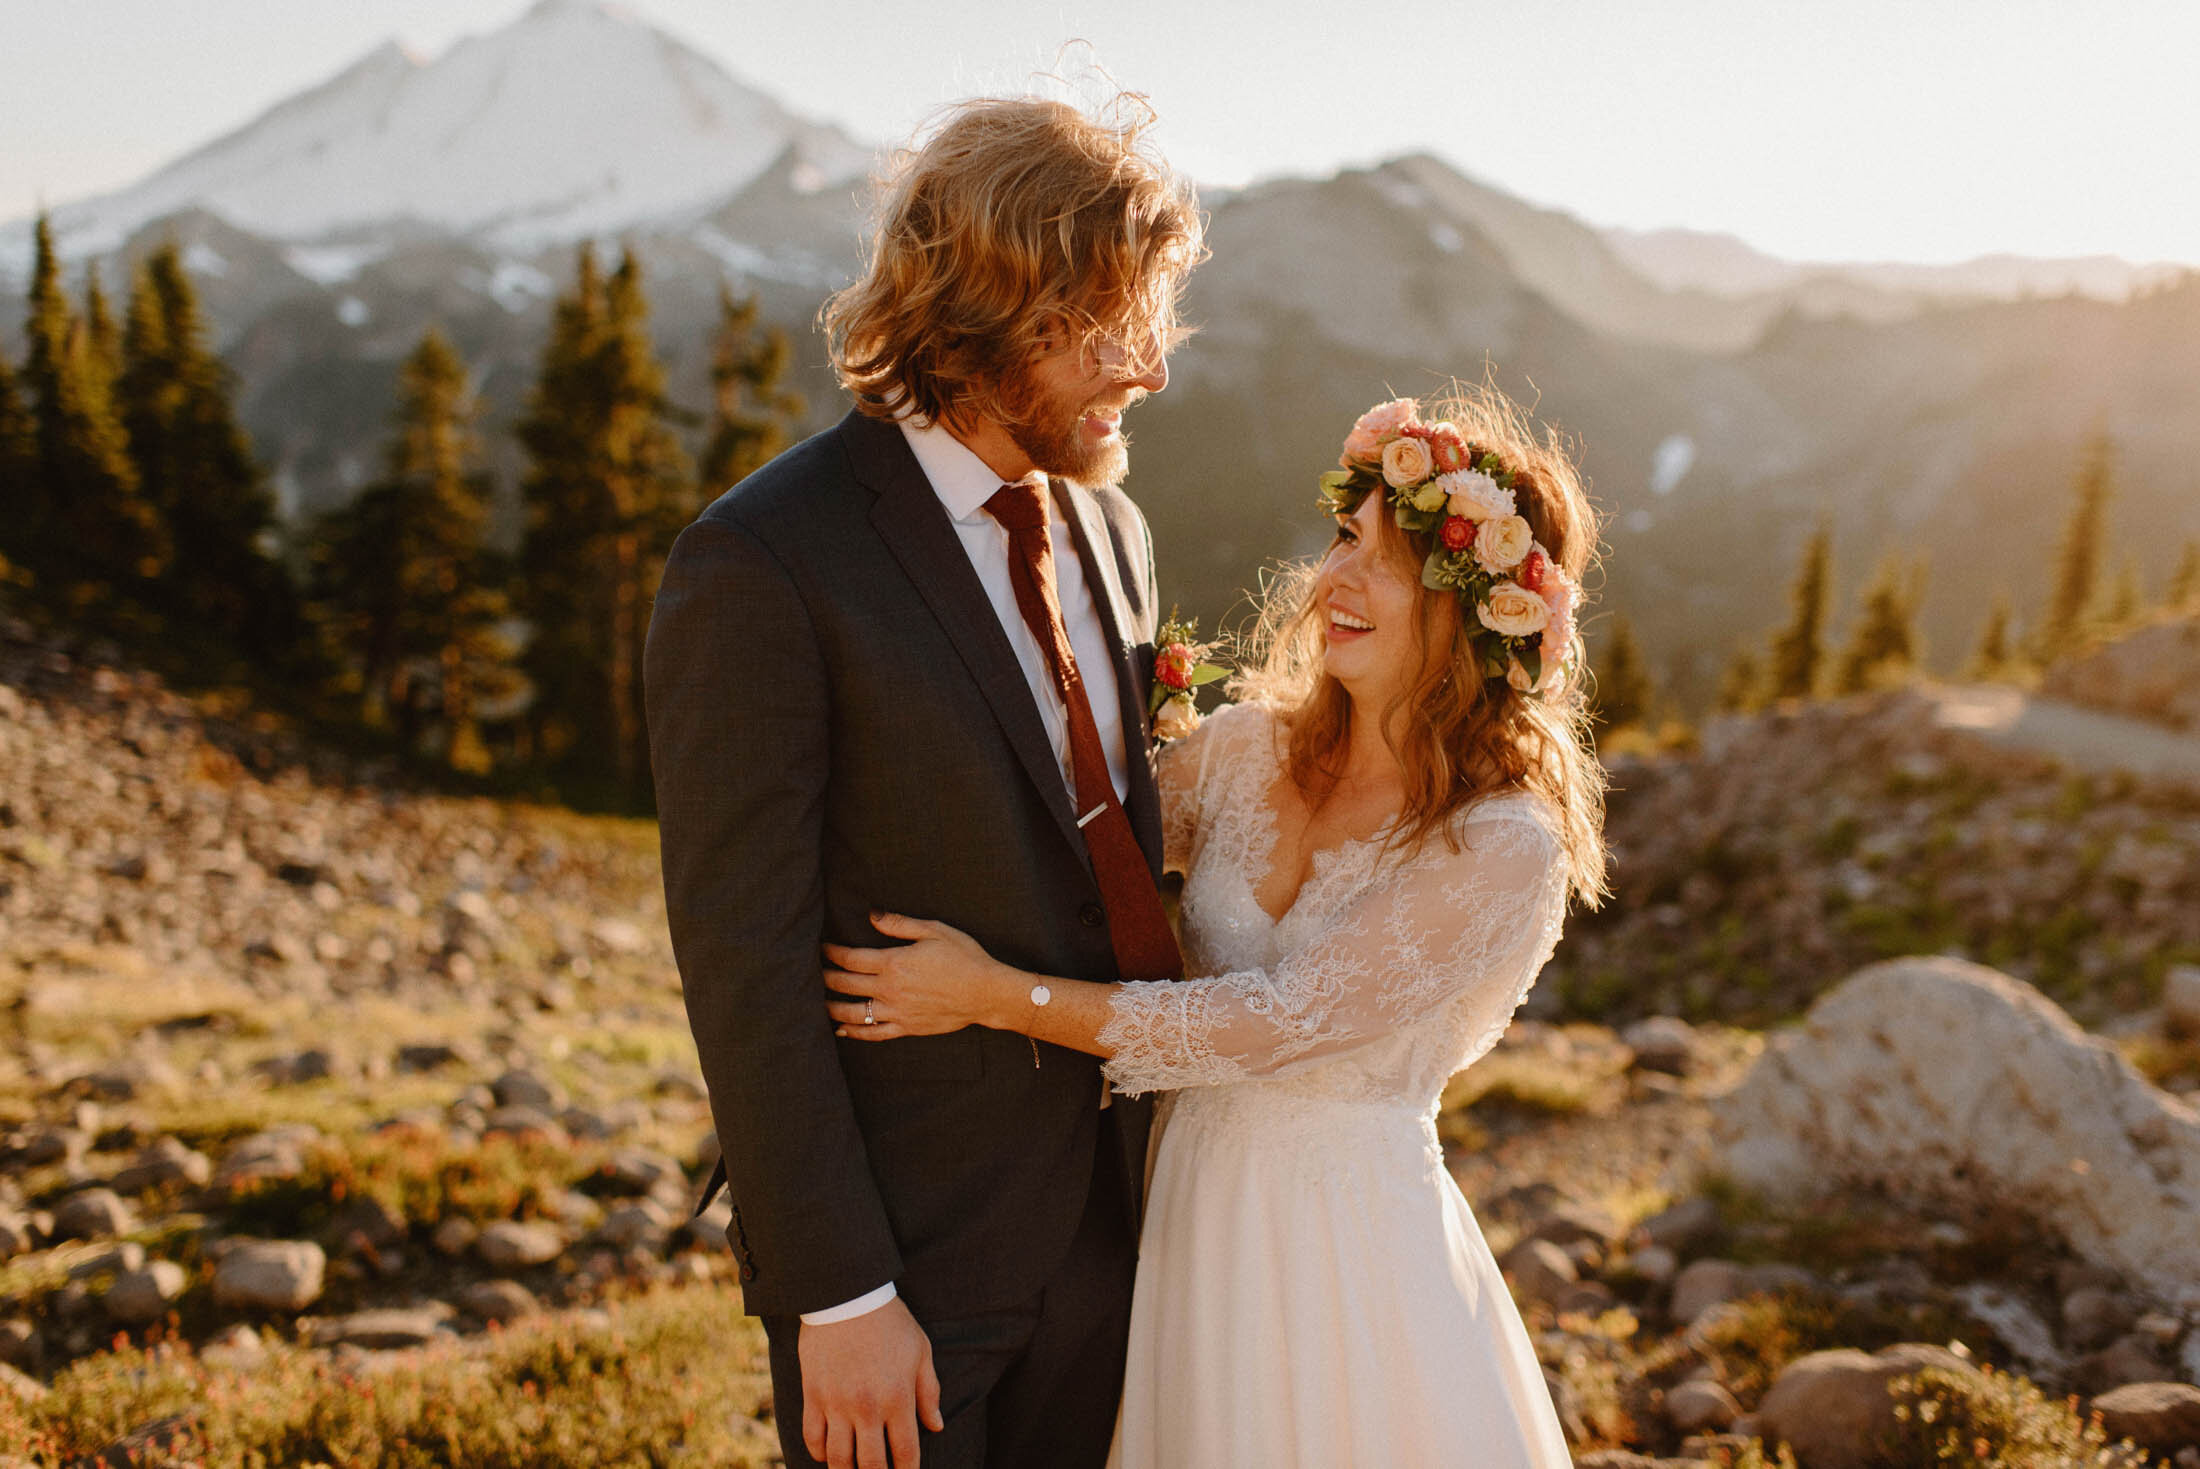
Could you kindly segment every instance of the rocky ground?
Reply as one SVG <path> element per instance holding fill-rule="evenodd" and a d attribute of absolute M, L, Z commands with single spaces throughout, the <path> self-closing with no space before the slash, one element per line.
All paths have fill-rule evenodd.
<path fill-rule="evenodd" d="M 18 624 L 0 624 L 0 1463 L 310 1463 L 374 1465 L 770 1464 L 775 1457 L 759 1330 L 739 1315 L 718 1216 L 684 1220 L 713 1145 L 677 995 L 648 824 L 412 791 Z M 1771 1463 L 1763 1438 L 1790 1441 L 1807 1467 L 1934 1461 L 1929 1440 L 1955 1422 L 2010 1464 L 2120 1462 L 2065 1398 L 2171 1459 L 2200 1439 L 2200 1306 L 2076 1257 L 2018 1209 L 1958 1211 L 1870 1188 L 1819 1201 L 1750 1192 L 1725 1167 L 1719 1118 L 1783 1021 L 1861 961 L 1892 951 L 1959 949 L 2055 987 L 2157 1083 L 2200 1088 L 2200 1047 L 2177 1030 L 2178 966 L 2200 955 L 2200 800 L 2172 789 L 2065 775 L 1924 727 L 1896 696 L 1778 714 L 1711 734 L 1702 753 L 1622 766 L 1614 806 L 1618 900 L 1569 935 L 1532 1015 L 1452 1088 L 1441 1122 L 1454 1167 L 1513 1283 L 1584 1462 Z M 1914 1437 L 1915 1457 L 1854 1457 L 1872 1426 Z"/>

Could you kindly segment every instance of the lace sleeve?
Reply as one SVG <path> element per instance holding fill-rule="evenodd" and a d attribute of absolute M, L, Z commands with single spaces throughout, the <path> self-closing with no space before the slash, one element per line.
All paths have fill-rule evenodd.
<path fill-rule="evenodd" d="M 1188 873 L 1200 828 L 1200 816 L 1211 753 L 1231 705 L 1209 714 L 1191 734 L 1163 745 L 1157 753 L 1156 776 L 1163 818 L 1164 872 Z"/>
<path fill-rule="evenodd" d="M 1472 1007 L 1475 1033 L 1502 1027 L 1555 943 L 1565 894 L 1564 865 L 1557 841 L 1535 817 L 1515 808 L 1499 817 L 1471 820 L 1456 854 L 1442 841 L 1388 869 L 1334 924 L 1272 967 L 1189 981 L 1125 983 L 1116 987 L 1100 1038 L 1111 1053 L 1104 1070 L 1117 1089 L 1126 1093 L 1224 1083 L 1273 1073 L 1288 1064 L 1364 1043 L 1455 1001 Z"/>

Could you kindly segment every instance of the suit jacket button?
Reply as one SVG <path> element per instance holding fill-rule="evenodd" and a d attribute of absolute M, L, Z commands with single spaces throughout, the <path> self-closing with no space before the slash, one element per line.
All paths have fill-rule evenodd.
<path fill-rule="evenodd" d="M 753 1281 L 756 1277 L 756 1271 L 752 1264 L 744 1263 L 739 1268 L 739 1279 L 744 1282 Z"/>
<path fill-rule="evenodd" d="M 1106 920 L 1104 908 L 1098 902 L 1087 902 L 1079 909 L 1079 918 L 1083 925 L 1089 928 L 1098 928 L 1104 926 Z"/>

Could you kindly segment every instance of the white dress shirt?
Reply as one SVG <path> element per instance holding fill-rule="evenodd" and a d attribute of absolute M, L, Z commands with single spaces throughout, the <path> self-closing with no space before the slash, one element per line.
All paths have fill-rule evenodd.
<path fill-rule="evenodd" d="M 939 425 L 919 427 L 904 419 L 898 425 L 948 515 L 1020 664 L 1069 788 L 1074 793 L 1066 711 L 1039 644 L 1023 619 L 1010 577 L 1010 533 L 983 508 L 1004 482 L 977 454 Z M 1055 573 L 1057 600 L 1118 798 L 1128 802 L 1129 782 L 1118 678 L 1109 639 L 1068 525 L 1051 493 L 1045 497 Z M 844 1304 L 800 1316 L 804 1324 L 828 1324 L 864 1315 L 897 1297 L 896 1287 L 890 1282 Z"/>

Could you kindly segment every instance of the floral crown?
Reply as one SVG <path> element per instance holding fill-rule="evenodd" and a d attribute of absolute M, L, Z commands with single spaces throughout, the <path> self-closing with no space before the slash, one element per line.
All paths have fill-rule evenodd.
<path fill-rule="evenodd" d="M 1436 540 L 1421 569 L 1424 587 L 1455 590 L 1470 613 L 1465 628 L 1481 655 L 1487 677 L 1504 679 L 1518 692 L 1552 694 L 1565 686 L 1576 660 L 1574 619 L 1580 589 L 1534 537 L 1526 520 L 1516 513 L 1515 490 L 1530 483 L 1529 471 L 1508 467 L 1498 454 L 1470 442 L 1456 424 L 1421 422 L 1417 401 L 1397 398 L 1361 415 L 1344 444 L 1339 469 L 1321 476 L 1321 504 L 1333 515 L 1350 515 L 1369 491 L 1385 490 L 1399 528 L 1430 535 Z"/>

